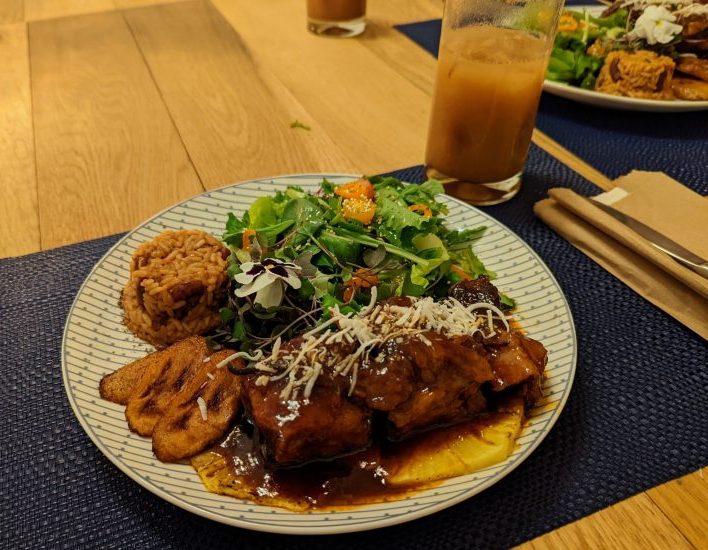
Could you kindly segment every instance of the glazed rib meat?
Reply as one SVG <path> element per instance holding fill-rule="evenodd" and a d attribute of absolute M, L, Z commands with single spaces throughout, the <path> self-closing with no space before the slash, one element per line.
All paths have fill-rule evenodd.
<path fill-rule="evenodd" d="M 321 338 L 311 348 L 301 336 L 284 344 L 268 376 L 262 372 L 249 376 L 244 393 L 246 408 L 252 421 L 259 431 L 265 456 L 274 465 L 286 467 L 331 458 L 358 450 L 370 444 L 373 418 L 382 419 L 387 438 L 399 440 L 426 430 L 467 420 L 489 410 L 489 402 L 508 392 L 521 392 L 529 405 L 540 397 L 546 353 L 543 345 L 510 328 L 502 316 L 500 294 L 485 276 L 453 285 L 449 294 L 455 300 L 446 305 L 437 305 L 431 301 L 420 303 L 406 297 L 389 298 L 376 306 L 386 320 L 381 320 L 376 312 L 340 326 L 338 331 L 356 336 L 348 341 L 326 331 L 306 338 Z M 309 375 L 304 372 L 320 362 L 323 366 L 306 397 L 303 391 Z M 455 317 L 433 322 L 441 310 L 468 317 L 470 332 Z M 355 367 L 343 373 L 347 357 L 355 361 Z M 414 312 L 430 326 L 411 320 Z M 466 310 L 458 304 L 473 307 Z M 470 311 L 479 312 L 470 318 Z"/>
<path fill-rule="evenodd" d="M 546 348 L 539 342 L 530 338 L 515 330 L 510 332 L 502 330 L 498 323 L 496 327 L 500 331 L 493 337 L 482 341 L 494 375 L 490 386 L 493 391 L 498 392 L 517 386 L 521 389 L 527 403 L 531 404 L 541 396 L 541 385 L 547 360 Z M 468 280 L 455 284 L 450 290 L 450 295 L 466 306 L 481 302 L 493 304 L 499 308 L 501 304 L 498 291 L 487 277 L 482 276 L 474 280 Z"/>
<path fill-rule="evenodd" d="M 485 409 L 486 400 L 481 390 L 481 385 L 494 379 L 493 371 L 480 346 L 467 346 L 461 341 L 433 332 L 425 332 L 420 335 L 389 340 L 384 344 L 378 354 L 362 362 L 354 394 L 365 401 L 370 408 L 388 413 L 389 436 L 394 439 L 400 439 L 412 433 L 440 425 L 453 423 L 471 417 Z"/>
<path fill-rule="evenodd" d="M 501 309 L 501 301 L 498 289 L 492 284 L 487 276 L 481 276 L 473 280 L 465 280 L 455 284 L 449 289 L 449 296 L 457 300 L 464 305 L 468 306 L 477 303 L 489 303 Z"/>
<path fill-rule="evenodd" d="M 547 359 L 547 352 L 542 344 L 517 332 L 511 332 L 509 336 L 509 342 L 501 345 L 495 345 L 491 344 L 486 346 L 491 366 L 494 373 L 494 379 L 491 384 L 492 391 L 503 391 L 515 387 L 519 387 L 529 405 L 541 397 L 543 374 Z"/>
<path fill-rule="evenodd" d="M 330 379 L 321 376 L 309 399 L 299 398 L 283 401 L 278 394 L 284 383 L 273 383 L 266 387 L 248 383 L 246 397 L 251 418 L 260 431 L 261 440 L 264 445 L 266 458 L 280 466 L 296 465 L 346 454 L 368 446 L 371 435 L 371 411 L 346 398 L 343 391 Z"/>
<path fill-rule="evenodd" d="M 280 395 L 287 382 L 286 378 L 260 386 L 255 375 L 248 379 L 245 392 L 246 408 L 250 417 L 259 430 L 265 457 L 271 462 L 280 466 L 289 466 L 343 455 L 369 446 L 371 435 L 371 411 L 359 403 L 346 397 L 348 386 L 342 378 L 335 379 L 325 373 L 318 378 L 308 399 L 299 394 L 284 400 Z M 296 339 L 285 345 L 285 349 L 297 349 L 300 342 Z M 342 352 L 331 348 L 331 353 Z"/>

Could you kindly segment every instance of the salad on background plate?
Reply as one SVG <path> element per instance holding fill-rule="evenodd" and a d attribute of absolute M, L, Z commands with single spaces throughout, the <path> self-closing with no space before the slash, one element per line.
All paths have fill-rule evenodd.
<path fill-rule="evenodd" d="M 560 19 L 558 31 L 547 69 L 545 87 L 546 91 L 581 101 L 612 107 L 646 110 L 694 110 L 708 107 L 708 3 L 691 0 L 618 0 L 604 11 L 596 6 L 564 11 Z"/>

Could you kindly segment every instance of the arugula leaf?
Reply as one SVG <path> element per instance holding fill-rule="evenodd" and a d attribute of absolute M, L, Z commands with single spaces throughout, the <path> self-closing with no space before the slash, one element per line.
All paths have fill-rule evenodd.
<path fill-rule="evenodd" d="M 304 123 L 298 120 L 294 120 L 290 125 L 290 128 L 297 129 L 302 129 L 307 131 L 311 131 L 311 127 Z"/>
<path fill-rule="evenodd" d="M 333 195 L 336 187 L 334 183 L 331 182 L 325 178 L 324 177 L 321 183 L 320 184 L 320 188 L 324 196 Z"/>
<path fill-rule="evenodd" d="M 547 70 L 546 77 L 551 80 L 569 83 L 577 85 L 584 81 L 587 86 L 591 83 L 594 85 L 594 78 L 596 78 L 604 62 L 602 58 L 597 57 L 586 54 L 584 45 L 580 42 L 580 46 L 574 45 L 569 45 L 572 49 L 564 49 L 556 45 L 552 51 Z"/>
<path fill-rule="evenodd" d="M 339 306 L 339 311 L 344 314 L 350 313 L 355 314 L 361 310 L 362 306 L 359 304 L 353 301 L 347 304 L 337 298 L 331 294 L 325 294 L 321 300 L 321 305 L 323 309 L 323 314 L 320 319 L 321 322 L 328 320 L 331 317 L 330 308 L 334 308 L 335 306 Z"/>
<path fill-rule="evenodd" d="M 229 246 L 241 247 L 241 238 L 243 231 L 249 227 L 249 222 L 250 222 L 248 213 L 244 214 L 242 219 L 237 218 L 232 212 L 229 212 L 227 218 L 225 230 L 222 236 L 222 240 Z"/>
<path fill-rule="evenodd" d="M 322 245 L 337 258 L 340 262 L 352 264 L 356 264 L 361 254 L 361 245 L 348 238 L 338 235 L 330 230 L 324 230 L 319 234 L 318 238 Z"/>
<path fill-rule="evenodd" d="M 232 338 L 238 341 L 243 340 L 246 336 L 246 329 L 245 324 L 243 320 L 239 320 L 234 323 L 232 331 Z"/>
<path fill-rule="evenodd" d="M 301 286 L 298 290 L 298 295 L 301 300 L 306 301 L 310 300 L 315 294 L 315 288 L 311 282 L 307 279 L 303 278 L 301 281 Z"/>
<path fill-rule="evenodd" d="M 436 195 L 444 193 L 443 185 L 438 180 L 429 180 L 421 185 L 409 185 L 404 187 L 399 195 L 409 204 L 421 204 L 429 207 L 434 215 L 447 213 L 447 207 L 443 204 L 435 200 Z"/>
<path fill-rule="evenodd" d="M 222 321 L 222 323 L 226 324 L 230 321 L 235 318 L 235 314 L 233 310 L 227 307 L 222 307 L 219 311 L 220 316 Z"/>
<path fill-rule="evenodd" d="M 609 29 L 619 27 L 625 29 L 628 15 L 628 11 L 622 8 L 605 17 L 594 17 L 590 15 L 588 17 L 589 21 L 595 24 L 599 27 Z"/>
<path fill-rule="evenodd" d="M 249 227 L 257 230 L 263 227 L 275 225 L 278 221 L 278 217 L 273 206 L 274 199 L 269 196 L 264 196 L 256 199 L 250 207 L 248 211 L 250 222 Z"/>
<path fill-rule="evenodd" d="M 240 262 L 234 253 L 232 252 L 229 256 L 227 260 L 228 265 L 227 270 L 227 275 L 229 279 L 232 279 L 234 275 L 241 272 L 240 266 Z"/>
<path fill-rule="evenodd" d="M 297 196 L 287 203 L 283 213 L 283 219 L 292 221 L 296 228 L 293 236 L 287 241 L 290 246 L 296 247 L 307 242 L 312 237 L 316 235 L 321 228 L 325 225 L 327 218 L 324 211 L 319 205 L 316 200 L 309 200 L 314 198 L 310 196 L 304 197 Z M 297 188 L 291 187 L 285 193 L 292 191 L 297 193 Z"/>
<path fill-rule="evenodd" d="M 515 308 L 516 304 L 515 300 L 508 296 L 504 294 L 500 294 L 500 300 L 504 310 L 505 309 L 510 310 Z"/>
<path fill-rule="evenodd" d="M 334 285 L 330 281 L 333 276 L 318 271 L 317 273 L 310 281 L 315 291 L 315 298 L 320 299 L 325 295 L 333 291 Z"/>
<path fill-rule="evenodd" d="M 387 188 L 399 189 L 405 186 L 403 184 L 400 180 L 390 176 L 375 176 L 371 177 L 366 177 L 374 187 L 374 188 L 377 193 L 381 190 Z"/>
<path fill-rule="evenodd" d="M 410 227 L 420 229 L 425 222 L 424 217 L 409 210 L 406 203 L 402 199 L 396 190 L 389 188 L 385 188 L 378 192 L 376 199 L 376 215 L 379 220 L 377 224 L 377 231 L 381 234 L 381 227 L 385 228 L 384 232 L 389 240 L 393 243 L 399 245 L 402 243 L 402 234 L 403 230 Z"/>
<path fill-rule="evenodd" d="M 444 241 L 448 249 L 457 249 L 469 247 L 471 246 L 472 242 L 478 239 L 483 235 L 487 228 L 486 226 L 479 226 L 479 227 L 462 230 L 448 230 L 445 228 L 441 228 L 438 233 Z"/>
<path fill-rule="evenodd" d="M 425 259 L 404 249 L 389 243 L 382 243 L 381 241 L 367 235 L 359 234 L 338 227 L 333 229 L 334 232 L 341 236 L 350 238 L 353 241 L 369 247 L 375 248 L 382 244 L 386 251 L 397 256 L 407 259 L 415 263 L 427 266 L 428 260 Z"/>
<path fill-rule="evenodd" d="M 410 273 L 406 275 L 401 284 L 396 290 L 396 295 L 407 296 L 422 296 L 425 292 L 429 281 L 423 276 L 416 273 L 416 266 L 414 266 Z"/>
<path fill-rule="evenodd" d="M 273 246 L 277 241 L 279 235 L 296 223 L 291 220 L 286 220 L 270 226 L 263 227 L 256 230 L 258 237 L 266 240 L 268 246 Z"/>
<path fill-rule="evenodd" d="M 333 260 L 328 255 L 323 252 L 321 252 L 315 256 L 313 260 L 313 265 L 317 266 L 317 267 L 326 269 L 330 271 L 334 270 L 336 266 Z"/>
<path fill-rule="evenodd" d="M 486 269 L 482 262 L 474 253 L 470 247 L 456 251 L 451 251 L 451 259 L 466 273 L 473 276 L 475 278 L 481 275 L 486 275 L 491 279 L 495 279 L 496 275 L 493 271 Z"/>

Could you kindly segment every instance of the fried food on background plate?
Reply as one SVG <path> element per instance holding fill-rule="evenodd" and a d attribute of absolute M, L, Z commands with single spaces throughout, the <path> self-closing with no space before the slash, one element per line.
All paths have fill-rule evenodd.
<path fill-rule="evenodd" d="M 708 59 L 702 59 L 691 57 L 680 57 L 676 63 L 676 71 L 685 74 L 690 75 L 698 79 L 708 82 Z"/>
<path fill-rule="evenodd" d="M 609 53 L 601 70 L 595 87 L 596 91 L 615 95 L 648 99 L 673 99 L 672 80 L 675 64 L 671 58 L 664 56 L 660 56 L 653 52 L 644 50 L 640 50 L 635 52 L 615 51 Z"/>
<path fill-rule="evenodd" d="M 674 78 L 672 84 L 674 96 L 679 99 L 696 101 L 701 100 L 708 100 L 708 82 L 690 78 Z"/>

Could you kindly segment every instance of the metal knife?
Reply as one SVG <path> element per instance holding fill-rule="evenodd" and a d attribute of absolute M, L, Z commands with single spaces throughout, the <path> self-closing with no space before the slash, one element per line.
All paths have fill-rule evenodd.
<path fill-rule="evenodd" d="M 693 253 L 674 241 L 668 238 L 632 217 L 619 211 L 611 206 L 605 204 L 591 198 L 590 201 L 595 205 L 631 229 L 645 239 L 656 248 L 697 273 L 703 277 L 708 279 L 708 261 Z"/>

